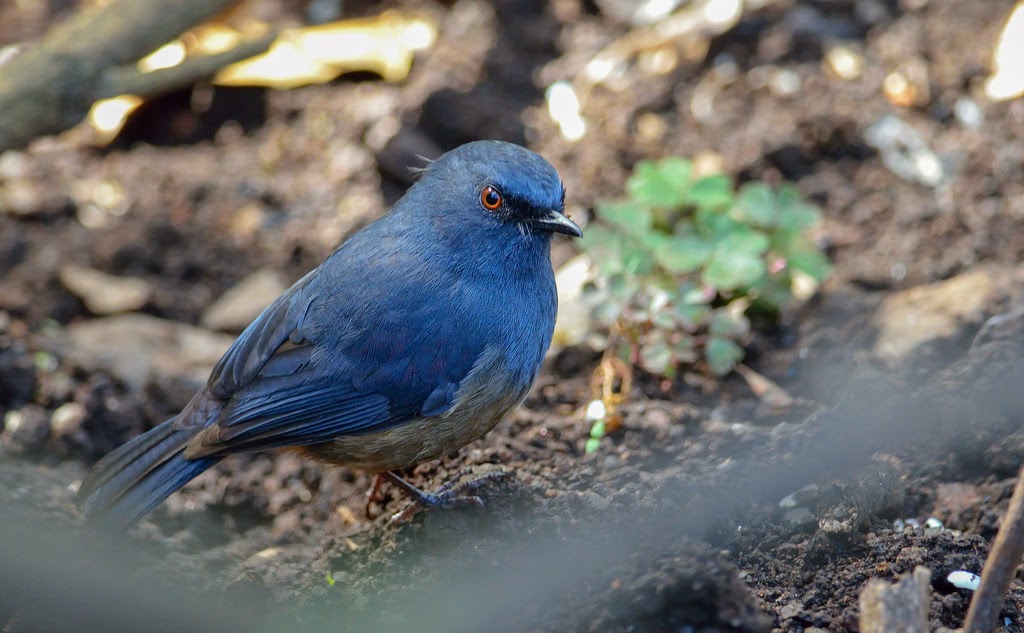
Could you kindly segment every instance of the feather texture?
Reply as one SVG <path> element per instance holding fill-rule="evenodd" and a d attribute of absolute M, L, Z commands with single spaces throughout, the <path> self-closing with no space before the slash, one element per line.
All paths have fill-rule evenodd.
<path fill-rule="evenodd" d="M 467 144 L 426 165 L 422 176 L 387 215 L 350 237 L 322 264 L 297 282 L 248 326 L 216 365 L 206 386 L 178 416 L 131 441 L 98 463 L 79 494 L 87 516 L 105 516 L 124 526 L 135 521 L 188 481 L 229 453 L 305 445 L 315 457 L 377 470 L 401 468 L 458 448 L 484 434 L 522 400 L 536 376 L 553 332 L 557 302 L 549 252 L 552 214 L 562 214 L 564 192 L 555 170 L 539 156 L 515 145 L 490 141 Z M 503 205 L 493 212 L 480 205 L 480 191 L 489 185 L 502 193 Z M 560 219 L 560 233 L 576 225 Z"/>

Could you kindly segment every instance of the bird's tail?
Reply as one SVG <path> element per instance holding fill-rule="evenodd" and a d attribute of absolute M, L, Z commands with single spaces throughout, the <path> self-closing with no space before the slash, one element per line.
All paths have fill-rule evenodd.
<path fill-rule="evenodd" d="M 128 528 L 153 509 L 174 492 L 219 461 L 218 457 L 207 457 L 191 460 L 185 458 L 183 454 L 186 444 L 200 428 L 178 429 L 172 428 L 173 418 L 124 444 L 96 463 L 84 480 L 78 494 L 78 504 L 90 522 L 98 522 L 118 528 Z"/>

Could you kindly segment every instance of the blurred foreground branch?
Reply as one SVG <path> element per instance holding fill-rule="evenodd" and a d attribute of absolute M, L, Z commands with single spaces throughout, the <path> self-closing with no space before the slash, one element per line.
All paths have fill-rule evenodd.
<path fill-rule="evenodd" d="M 1007 513 L 1003 520 L 982 572 L 982 582 L 970 605 L 963 631 L 967 633 L 985 633 L 994 630 L 1008 590 L 1024 555 L 1024 468 L 1021 469 L 1009 506 Z"/>
<path fill-rule="evenodd" d="M 95 101 L 126 92 L 143 95 L 171 90 L 211 74 L 223 66 L 266 49 L 272 38 L 242 44 L 234 50 L 222 54 L 195 58 L 192 62 L 161 73 L 139 74 L 134 63 L 191 27 L 208 19 L 234 4 L 238 0 L 180 0 L 176 2 L 157 0 L 114 0 L 105 6 L 84 10 L 49 31 L 42 40 L 0 66 L 0 151 L 19 148 L 38 136 L 64 131 L 81 120 Z"/>

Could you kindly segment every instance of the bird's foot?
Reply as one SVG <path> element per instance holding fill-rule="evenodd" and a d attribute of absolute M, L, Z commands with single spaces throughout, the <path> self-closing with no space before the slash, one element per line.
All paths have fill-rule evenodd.
<path fill-rule="evenodd" d="M 366 494 L 364 512 L 366 517 L 371 520 L 375 519 L 379 515 L 371 509 L 373 504 L 380 503 L 383 499 L 381 492 L 381 488 L 385 480 L 384 476 L 380 474 L 375 474 L 372 485 Z"/>
<path fill-rule="evenodd" d="M 414 503 L 391 517 L 389 524 L 403 522 L 423 510 L 429 508 L 451 508 L 468 505 L 484 506 L 483 500 L 473 493 L 491 483 L 507 478 L 511 474 L 504 471 L 494 471 L 467 481 L 462 481 L 463 477 L 473 471 L 468 467 L 461 470 L 453 477 L 434 492 L 430 493 L 419 489 L 392 472 L 383 473 L 381 477 L 394 484 L 412 499 Z"/>

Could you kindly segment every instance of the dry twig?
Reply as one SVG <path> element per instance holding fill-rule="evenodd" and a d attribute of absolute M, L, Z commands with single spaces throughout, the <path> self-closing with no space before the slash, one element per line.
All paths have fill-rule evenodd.
<path fill-rule="evenodd" d="M 981 574 L 981 583 L 970 605 L 963 629 L 964 633 L 988 633 L 996 627 L 998 616 L 1004 604 L 1004 598 L 1024 555 L 1024 469 L 1022 467 L 1007 511 Z"/>

